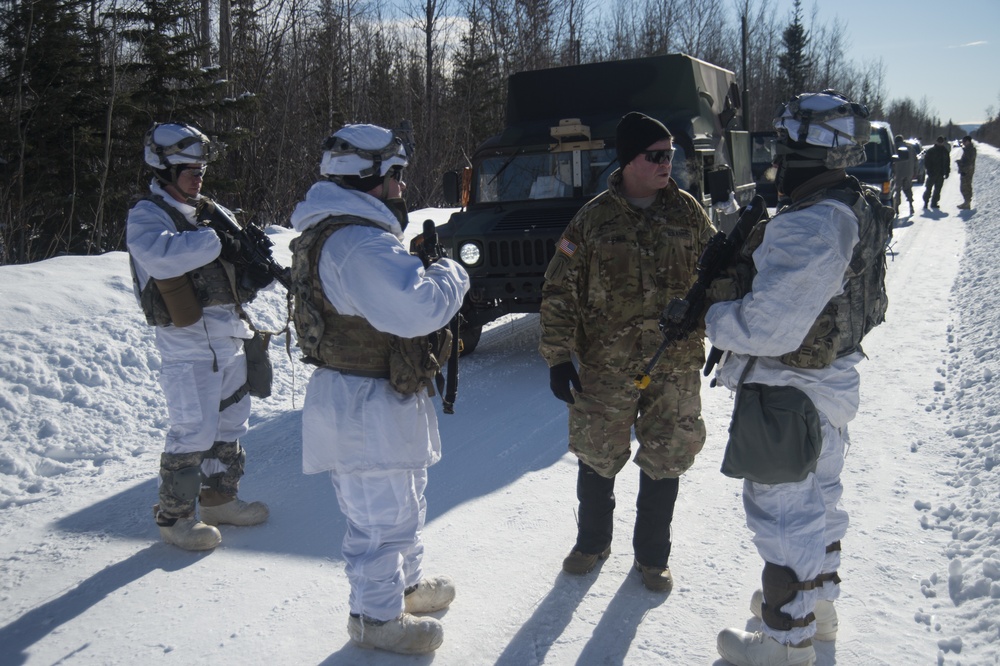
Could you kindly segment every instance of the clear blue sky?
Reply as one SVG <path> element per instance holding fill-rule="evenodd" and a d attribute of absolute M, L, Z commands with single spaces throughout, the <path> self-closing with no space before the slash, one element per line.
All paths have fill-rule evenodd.
<path fill-rule="evenodd" d="M 848 58 L 858 65 L 866 61 L 881 58 L 885 64 L 887 99 L 908 97 L 918 103 L 926 96 L 930 108 L 945 122 L 952 121 L 956 124 L 979 123 L 986 121 L 986 109 L 992 106 L 995 118 L 1000 112 L 1000 0 L 802 0 L 803 20 L 808 30 L 815 7 L 818 21 L 831 27 L 836 18 L 844 25 L 849 44 Z M 791 17 L 794 0 L 775 0 L 779 22 Z"/>

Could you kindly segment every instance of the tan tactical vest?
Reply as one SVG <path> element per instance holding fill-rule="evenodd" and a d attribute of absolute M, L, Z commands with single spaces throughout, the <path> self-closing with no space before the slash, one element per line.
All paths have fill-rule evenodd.
<path fill-rule="evenodd" d="M 256 293 L 241 286 L 235 267 L 229 262 L 217 259 L 188 273 L 193 285 L 195 295 L 201 307 L 230 304 L 240 304 L 249 302 Z M 140 294 L 140 304 L 149 325 L 166 326 L 173 323 L 155 280 L 150 278 Z M 188 221 L 182 213 L 168 204 L 160 196 L 151 196 L 144 199 L 155 204 L 169 215 L 179 233 L 199 229 Z M 133 278 L 136 279 L 133 265 Z M 130 266 L 133 261 L 130 255 Z"/>
<path fill-rule="evenodd" d="M 451 335 L 447 329 L 422 337 L 406 339 L 379 331 L 361 316 L 341 315 L 325 296 L 318 270 L 320 253 L 325 242 L 338 229 L 352 224 L 383 229 L 368 219 L 347 215 L 327 218 L 305 231 L 290 244 L 293 254 L 291 275 L 294 298 L 293 320 L 304 362 L 334 369 L 348 374 L 387 379 L 399 393 L 412 394 L 426 386 L 430 395 L 434 395 L 434 382 L 446 360 L 451 348 Z"/>
<path fill-rule="evenodd" d="M 839 201 L 851 207 L 859 224 L 859 241 L 855 247 L 845 275 L 846 284 L 843 292 L 830 300 L 817 318 L 798 349 L 778 358 L 785 364 L 796 368 L 819 369 L 827 367 L 836 359 L 862 350 L 860 342 L 872 328 L 883 322 L 888 304 L 884 282 L 886 265 L 885 252 L 892 230 L 892 211 L 880 203 L 877 195 L 852 179 L 852 185 L 821 189 L 782 209 L 781 213 L 804 209 L 826 199 Z M 741 261 L 750 263 L 751 276 L 756 272 L 752 267 L 752 254 L 762 242 L 767 221 L 763 221 L 754 227 L 741 252 Z"/>

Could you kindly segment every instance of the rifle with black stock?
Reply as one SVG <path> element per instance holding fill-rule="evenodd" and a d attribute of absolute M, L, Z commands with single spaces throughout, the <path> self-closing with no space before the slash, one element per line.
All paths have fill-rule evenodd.
<path fill-rule="evenodd" d="M 458 381 L 458 358 L 461 352 L 460 329 L 460 322 L 461 314 L 456 314 L 448 325 L 452 335 L 451 347 L 446 376 L 446 388 L 438 387 L 442 395 L 443 413 L 448 414 L 453 414 L 455 401 L 457 397 Z M 443 247 L 439 242 L 435 224 L 433 220 L 428 219 L 423 222 L 423 232 L 411 242 L 411 252 L 419 256 L 426 268 L 447 254 Z"/>
<path fill-rule="evenodd" d="M 707 292 L 712 282 L 722 274 L 725 269 L 732 265 L 750 232 L 759 221 L 767 218 L 766 204 L 762 196 L 756 195 L 747 206 L 743 208 L 735 226 L 728 235 L 720 231 L 709 241 L 697 262 L 697 279 L 684 298 L 673 298 L 664 310 L 659 321 L 659 327 L 665 338 L 642 373 L 635 376 L 634 383 L 639 390 L 645 389 L 651 381 L 650 374 L 661 356 L 670 346 L 687 338 L 697 327 L 707 308 Z M 722 351 L 712 347 L 704 370 L 706 377 L 721 357 Z"/>
<path fill-rule="evenodd" d="M 273 243 L 263 230 L 252 224 L 242 226 L 222 208 L 206 197 L 199 200 L 197 218 L 205 222 L 218 233 L 226 235 L 240 243 L 239 258 L 235 261 L 254 275 L 251 279 L 263 283 L 265 275 L 277 281 L 289 291 L 291 287 L 290 269 L 282 267 L 273 259 L 271 249 Z"/>

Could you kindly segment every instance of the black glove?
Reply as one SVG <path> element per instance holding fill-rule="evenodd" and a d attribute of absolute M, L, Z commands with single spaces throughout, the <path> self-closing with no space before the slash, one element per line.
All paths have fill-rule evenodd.
<path fill-rule="evenodd" d="M 275 279 L 266 268 L 255 264 L 250 264 L 243 269 L 242 274 L 242 281 L 245 286 L 256 292 L 270 285 Z"/>
<path fill-rule="evenodd" d="M 550 388 L 555 397 L 569 404 L 575 403 L 575 400 L 570 389 L 570 386 L 578 392 L 582 392 L 582 387 L 579 376 L 575 367 L 571 361 L 567 361 L 550 367 Z"/>
<path fill-rule="evenodd" d="M 242 247 L 240 242 L 227 233 L 214 229 L 221 243 L 222 247 L 219 257 L 231 263 L 238 262 L 242 254 Z"/>

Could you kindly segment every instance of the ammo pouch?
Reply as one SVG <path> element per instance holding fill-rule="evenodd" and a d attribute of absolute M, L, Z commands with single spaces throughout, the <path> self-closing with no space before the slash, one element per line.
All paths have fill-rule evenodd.
<path fill-rule="evenodd" d="M 438 376 L 450 355 L 452 344 L 452 335 L 450 330 L 446 328 L 426 336 L 406 339 L 394 336 L 389 344 L 389 380 L 392 387 L 397 391 L 405 395 L 416 394 L 422 387 L 426 387 L 430 396 L 435 396 L 434 378 Z"/>
<path fill-rule="evenodd" d="M 271 394 L 273 371 L 272 363 L 269 357 L 268 351 L 271 334 L 255 330 L 252 338 L 244 340 L 244 345 L 247 373 L 247 385 L 250 395 L 257 398 L 268 398 Z"/>
<path fill-rule="evenodd" d="M 202 316 L 202 306 L 195 292 L 193 283 L 188 273 L 176 277 L 161 280 L 150 278 L 140 294 L 140 305 L 146 317 L 147 324 L 155 326 L 167 326 L 172 324 L 177 327 L 184 327 L 196 323 Z"/>
<path fill-rule="evenodd" d="M 170 321 L 176 328 L 184 327 L 194 324 L 202 317 L 203 308 L 196 294 L 191 277 L 187 273 L 177 277 L 160 280 L 151 278 L 150 282 L 155 284 L 155 289 L 150 289 L 158 294 L 166 310 L 169 314 Z"/>
<path fill-rule="evenodd" d="M 822 435 L 818 412 L 809 397 L 799 389 L 789 386 L 773 386 L 755 383 L 743 384 L 742 377 L 737 391 L 728 440 L 721 469 L 724 475 L 763 484 L 776 484 L 802 481 L 816 469 L 822 446 Z M 752 359 L 743 373 L 744 378 L 753 362 Z"/>

